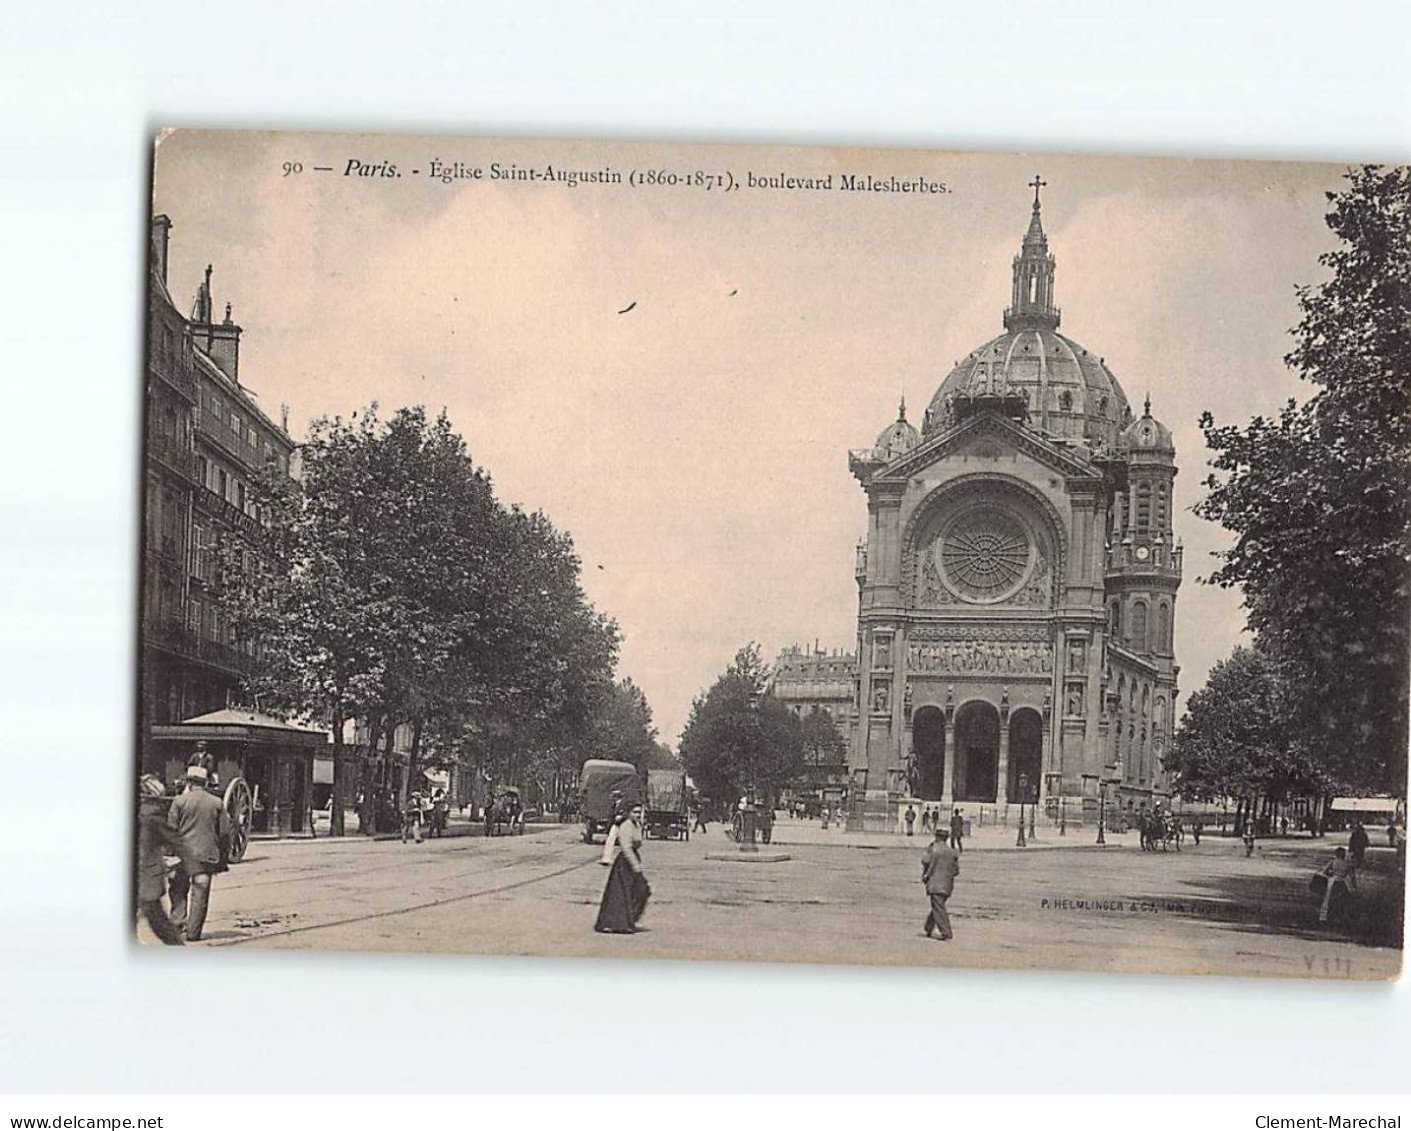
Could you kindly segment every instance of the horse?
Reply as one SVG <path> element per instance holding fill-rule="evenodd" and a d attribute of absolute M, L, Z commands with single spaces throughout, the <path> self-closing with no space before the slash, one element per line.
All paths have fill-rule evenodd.
<path fill-rule="evenodd" d="M 511 834 L 518 833 L 522 834 L 524 830 L 521 801 L 516 794 L 507 793 L 492 804 L 487 805 L 485 815 L 485 836 L 500 836 L 502 827 L 507 826 Z"/>

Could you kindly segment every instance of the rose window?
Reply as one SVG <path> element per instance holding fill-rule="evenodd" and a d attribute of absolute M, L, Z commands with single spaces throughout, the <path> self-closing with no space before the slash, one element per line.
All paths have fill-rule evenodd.
<path fill-rule="evenodd" d="M 970 512 L 957 520 L 939 537 L 936 549 L 942 574 L 950 587 L 965 599 L 982 603 L 1001 600 L 1019 587 L 1028 572 L 1031 559 L 1031 543 L 1027 530 L 1018 520 L 1003 512 L 985 510 Z"/>

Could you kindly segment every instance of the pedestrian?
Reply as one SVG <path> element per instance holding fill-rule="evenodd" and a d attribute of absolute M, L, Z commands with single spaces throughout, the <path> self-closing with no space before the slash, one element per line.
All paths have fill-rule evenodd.
<path fill-rule="evenodd" d="M 402 833 L 401 840 L 405 844 L 412 835 L 419 845 L 422 841 L 422 823 L 423 815 L 421 795 L 419 791 L 413 791 L 408 797 L 403 808 Z"/>
<path fill-rule="evenodd" d="M 1246 818 L 1244 824 L 1242 838 L 1245 846 L 1246 854 L 1246 858 L 1251 857 L 1255 847 L 1256 835 L 1256 828 L 1253 818 Z"/>
<path fill-rule="evenodd" d="M 961 808 L 955 808 L 950 823 L 950 845 L 957 856 L 963 853 L 963 847 L 962 842 L 965 830 L 965 824 Z"/>
<path fill-rule="evenodd" d="M 904 817 L 906 829 L 906 835 L 909 837 L 914 834 L 914 826 L 916 818 L 916 811 L 912 805 L 908 804 Z"/>
<path fill-rule="evenodd" d="M 1370 839 L 1361 821 L 1359 819 L 1355 824 L 1349 839 L 1349 849 L 1353 866 L 1358 869 L 1364 866 L 1366 852 L 1370 843 Z"/>
<path fill-rule="evenodd" d="M 207 790 L 208 772 L 203 765 L 194 765 L 187 768 L 185 791 L 173 801 L 168 812 L 167 823 L 177 834 L 181 863 L 172 887 L 172 917 L 188 942 L 200 941 L 208 911 L 214 875 L 228 870 L 228 855 L 233 826 L 229 815 L 219 800 Z"/>
<path fill-rule="evenodd" d="M 634 803 L 616 828 L 616 837 L 610 836 L 613 853 L 613 859 L 594 930 L 601 933 L 634 933 L 652 892 L 644 876 L 640 853 L 642 842 L 641 823 L 644 817 L 643 806 Z"/>
<path fill-rule="evenodd" d="M 1395 848 L 1397 844 L 1397 826 L 1394 818 L 1388 822 L 1387 831 L 1388 847 Z"/>
<path fill-rule="evenodd" d="M 1197 817 L 1193 819 L 1191 828 L 1193 841 L 1196 846 L 1199 846 L 1203 825 L 1201 818 Z"/>
<path fill-rule="evenodd" d="M 703 802 L 699 800 L 693 800 L 692 805 L 693 819 L 692 832 L 699 831 L 703 833 L 708 831 L 705 815 L 705 806 Z"/>
<path fill-rule="evenodd" d="M 1283 837 L 1287 837 L 1289 824 L 1287 815 L 1282 815 L 1280 818 L 1280 835 Z"/>
<path fill-rule="evenodd" d="M 921 818 L 921 828 L 924 835 L 932 830 L 932 810 L 928 807 L 923 807 Z"/>
<path fill-rule="evenodd" d="M 938 930 L 940 941 L 950 941 L 954 936 L 945 903 L 953 892 L 954 882 L 959 872 L 958 856 L 954 850 L 948 846 L 946 831 L 938 826 L 934 832 L 934 839 L 923 856 L 922 881 L 928 896 L 930 906 L 923 928 L 925 936 L 931 938 L 933 929 Z"/>
<path fill-rule="evenodd" d="M 1339 846 L 1335 851 L 1334 857 L 1318 876 L 1323 880 L 1322 900 L 1319 913 L 1319 921 L 1325 924 L 1328 920 L 1336 886 L 1342 884 L 1344 895 L 1357 890 L 1355 864 L 1347 858 L 1347 850 Z"/>
<path fill-rule="evenodd" d="M 180 929 L 169 917 L 162 901 L 167 892 L 167 869 L 165 855 L 179 855 L 179 837 L 167 823 L 165 789 L 160 779 L 151 774 L 144 774 L 139 782 L 137 885 L 137 908 L 140 916 L 164 945 L 183 945 Z"/>

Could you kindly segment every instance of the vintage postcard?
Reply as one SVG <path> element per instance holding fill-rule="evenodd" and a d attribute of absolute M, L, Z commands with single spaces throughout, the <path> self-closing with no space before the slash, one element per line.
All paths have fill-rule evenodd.
<path fill-rule="evenodd" d="M 1402 966 L 1406 820 L 1411 171 L 1384 167 L 846 149 L 176 130 L 156 138 L 148 271 L 134 900 L 139 940 L 155 945 L 1393 979 Z"/>

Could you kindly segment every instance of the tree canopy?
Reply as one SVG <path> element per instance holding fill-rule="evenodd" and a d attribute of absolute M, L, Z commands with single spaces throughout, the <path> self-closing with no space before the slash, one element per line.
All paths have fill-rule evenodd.
<path fill-rule="evenodd" d="M 1218 425 L 1208 412 L 1200 419 L 1215 470 L 1195 511 L 1234 532 L 1237 539 L 1210 580 L 1222 586 L 1240 586 L 1259 648 L 1276 663 L 1287 686 L 1285 704 L 1292 736 L 1343 787 L 1401 792 L 1406 772 L 1411 540 L 1411 169 L 1367 167 L 1348 172 L 1346 189 L 1329 195 L 1327 222 L 1342 244 L 1319 260 L 1332 274 L 1325 283 L 1298 291 L 1302 317 L 1287 364 L 1317 389 L 1302 405 L 1291 400 L 1274 420 L 1258 416 L 1245 427 Z"/>
<path fill-rule="evenodd" d="M 220 598 L 241 639 L 258 643 L 259 666 L 249 688 L 266 703 L 331 721 L 339 759 L 345 719 L 363 718 L 375 739 L 402 723 L 412 727 L 412 761 L 471 762 L 487 777 L 520 783 L 548 766 L 571 773 L 611 735 L 644 759 L 657 751 L 650 710 L 634 685 L 613 682 L 619 636 L 616 625 L 591 607 L 580 586 L 580 564 L 570 539 L 543 515 L 501 505 L 444 413 L 432 420 L 420 406 L 402 409 L 383 422 L 375 405 L 359 415 L 316 419 L 300 452 L 302 473 L 296 482 L 272 469 L 253 490 L 261 520 L 252 537 L 254 553 L 232 540 L 223 551 Z"/>
<path fill-rule="evenodd" d="M 1292 738 L 1288 698 L 1291 693 L 1276 663 L 1257 648 L 1240 647 L 1213 668 L 1204 687 L 1191 696 L 1164 763 L 1180 795 L 1192 799 L 1268 797 L 1275 800 L 1323 793 L 1328 782 L 1304 747 Z"/>
<path fill-rule="evenodd" d="M 730 801 L 754 789 L 763 797 L 774 798 L 803 771 L 805 745 L 801 723 L 780 701 L 767 694 L 769 670 L 761 658 L 758 646 L 752 643 L 739 650 L 730 666 L 706 692 L 696 698 L 680 743 L 681 758 L 697 789 L 712 800 Z"/>

